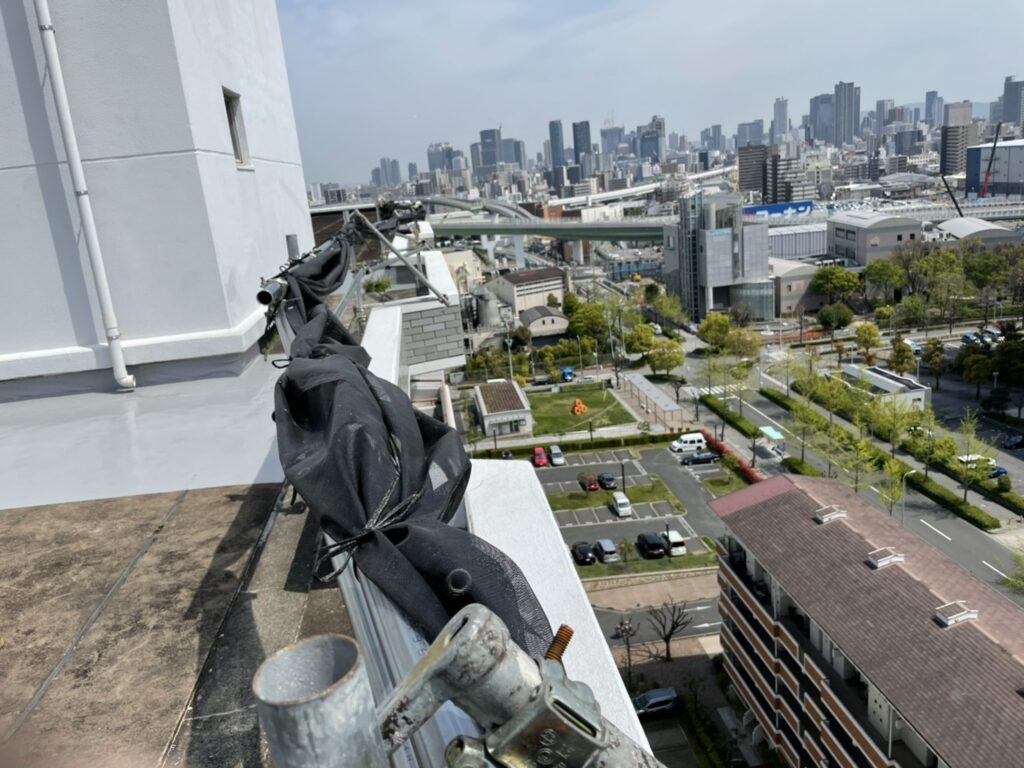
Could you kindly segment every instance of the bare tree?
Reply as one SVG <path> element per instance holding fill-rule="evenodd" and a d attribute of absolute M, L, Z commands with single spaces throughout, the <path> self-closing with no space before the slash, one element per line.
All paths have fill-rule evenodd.
<path fill-rule="evenodd" d="M 687 605 L 685 601 L 681 603 L 673 603 L 666 601 L 659 607 L 653 607 L 649 609 L 648 620 L 652 628 L 665 645 L 665 651 L 663 657 L 663 661 L 671 661 L 671 641 L 683 631 L 692 621 L 692 616 L 686 612 Z"/>
<path fill-rule="evenodd" d="M 632 639 L 636 634 L 638 630 L 632 623 L 632 614 L 620 620 L 616 628 L 616 636 L 622 639 L 625 646 L 626 654 L 626 686 L 628 690 L 632 691 L 633 682 L 632 677 Z"/>

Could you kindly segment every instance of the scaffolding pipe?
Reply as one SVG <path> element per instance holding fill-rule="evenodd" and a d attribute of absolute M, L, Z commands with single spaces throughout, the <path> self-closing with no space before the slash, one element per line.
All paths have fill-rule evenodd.
<path fill-rule="evenodd" d="M 350 766 L 365 768 L 387 768 L 387 758 L 377 722 L 366 669 L 357 645 L 352 639 L 339 635 L 318 635 L 283 649 L 262 663 L 253 680 L 253 691 L 260 722 L 266 735 L 274 768 L 346 768 Z"/>
<path fill-rule="evenodd" d="M 120 339 L 121 334 L 114 309 L 90 201 L 76 136 L 72 120 L 55 39 L 55 34 L 47 0 L 34 0 L 35 9 L 58 118 L 91 267 L 112 363 L 113 374 L 118 386 L 124 389 L 133 389 L 136 384 L 135 378 L 127 371 Z"/>

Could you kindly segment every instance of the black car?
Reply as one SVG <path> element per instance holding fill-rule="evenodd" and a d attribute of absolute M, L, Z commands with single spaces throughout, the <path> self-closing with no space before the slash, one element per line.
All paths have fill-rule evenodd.
<path fill-rule="evenodd" d="M 646 532 L 638 535 L 636 542 L 636 549 L 643 558 L 654 559 L 665 557 L 665 551 L 664 544 L 658 533 Z"/>
<path fill-rule="evenodd" d="M 617 489 L 618 485 L 615 476 L 610 473 L 605 472 L 598 474 L 597 478 L 600 488 L 607 490 Z"/>
<path fill-rule="evenodd" d="M 586 542 L 576 542 L 571 547 L 571 552 L 574 562 L 580 565 L 586 565 L 593 564 L 596 559 L 592 546 Z"/>
<path fill-rule="evenodd" d="M 689 465 L 708 464 L 717 462 L 721 460 L 721 456 L 717 453 L 706 451 L 699 451 L 686 455 L 681 461 L 681 465 Z"/>
<path fill-rule="evenodd" d="M 1019 449 L 1024 447 L 1024 435 L 1020 434 L 1015 434 L 1007 437 L 1002 444 L 1002 448 L 1012 450 Z"/>
<path fill-rule="evenodd" d="M 501 458 L 505 460 L 510 460 L 514 458 L 511 450 L 507 449 L 503 449 L 501 454 Z"/>

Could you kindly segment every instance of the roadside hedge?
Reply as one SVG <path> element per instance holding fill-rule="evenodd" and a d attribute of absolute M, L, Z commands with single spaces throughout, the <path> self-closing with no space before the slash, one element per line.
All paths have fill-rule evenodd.
<path fill-rule="evenodd" d="M 738 456 L 722 441 L 711 431 L 701 427 L 700 431 L 704 436 L 709 448 L 722 456 L 722 463 L 735 473 L 747 484 L 752 484 L 766 479 L 744 460 Z"/>
<path fill-rule="evenodd" d="M 805 461 L 801 461 L 799 457 L 793 456 L 787 456 L 782 460 L 782 464 L 790 473 L 794 474 L 818 477 L 824 477 L 823 473 Z"/>
<path fill-rule="evenodd" d="M 759 429 L 748 419 L 739 414 L 732 411 L 719 399 L 711 395 L 702 395 L 699 399 L 704 405 L 714 412 L 728 424 L 736 429 L 747 437 L 752 437 L 754 434 L 759 433 Z"/>
<path fill-rule="evenodd" d="M 907 485 L 974 525 L 984 530 L 994 530 L 1000 527 L 1000 521 L 983 510 L 963 500 L 954 492 L 919 473 L 909 474 L 912 467 L 897 459 L 906 478 Z M 787 410 L 792 411 L 797 402 L 786 395 L 767 389 L 760 389 L 761 394 Z M 886 451 L 873 447 L 875 458 L 883 463 L 891 458 Z M 845 428 L 837 426 L 838 433 L 851 441 L 855 438 Z M 827 419 L 821 417 L 822 422 L 827 426 Z M 991 493 L 999 493 L 996 491 L 987 491 Z"/>

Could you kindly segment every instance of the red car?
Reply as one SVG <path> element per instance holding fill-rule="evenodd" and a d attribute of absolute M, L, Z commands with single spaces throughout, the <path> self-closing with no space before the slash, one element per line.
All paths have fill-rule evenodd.
<path fill-rule="evenodd" d="M 587 492 L 598 491 L 600 487 L 599 479 L 597 475 L 586 473 L 580 473 L 577 478 L 579 484 L 582 489 Z"/>
<path fill-rule="evenodd" d="M 537 447 L 534 449 L 533 460 L 533 465 L 536 467 L 543 467 L 548 466 L 548 460 L 544 447 Z"/>

